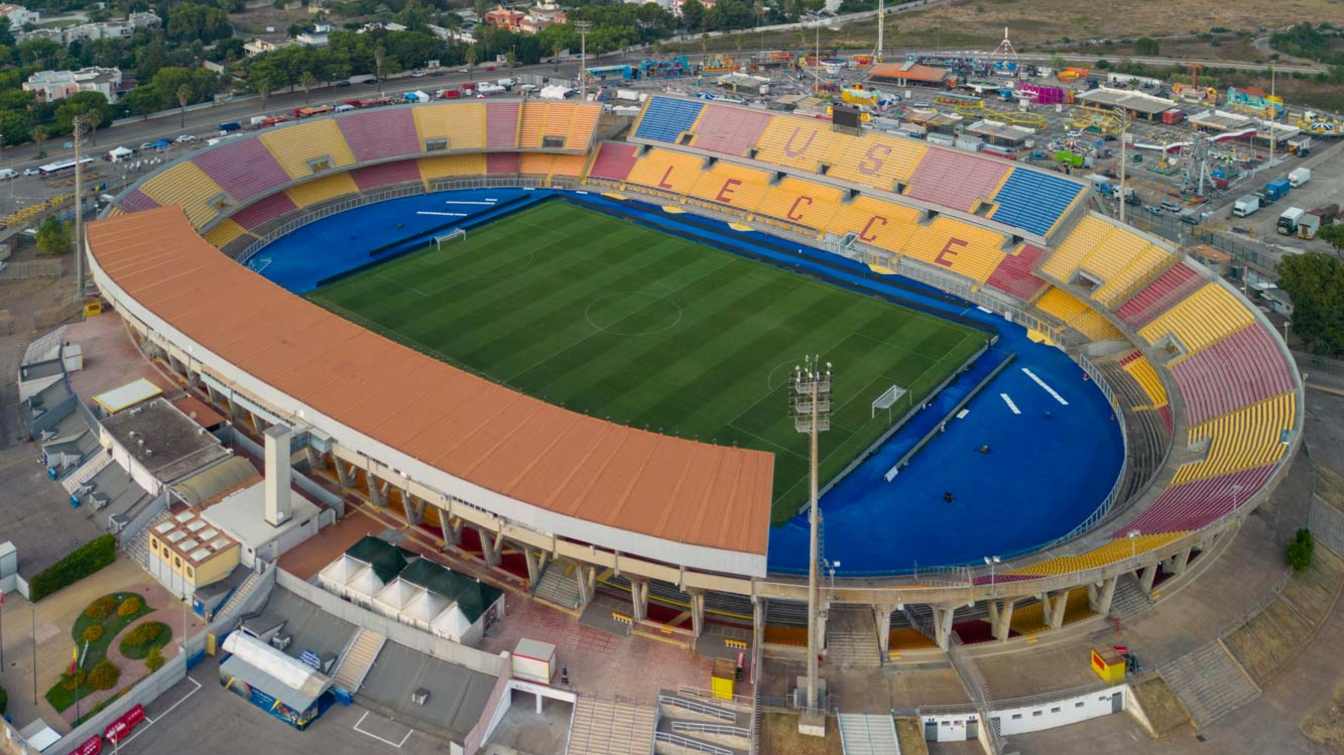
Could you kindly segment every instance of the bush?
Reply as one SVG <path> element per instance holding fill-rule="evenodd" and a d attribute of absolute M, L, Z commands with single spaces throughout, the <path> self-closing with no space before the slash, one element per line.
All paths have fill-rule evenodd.
<path fill-rule="evenodd" d="M 104 627 L 100 624 L 92 624 L 84 628 L 82 633 L 82 637 L 85 642 L 92 643 L 96 642 L 102 638 L 104 634 Z"/>
<path fill-rule="evenodd" d="M 72 693 L 85 685 L 87 681 L 88 673 L 86 669 L 79 669 L 72 674 L 68 673 L 62 675 L 61 686 Z"/>
<path fill-rule="evenodd" d="M 159 622 L 144 622 L 129 630 L 123 637 L 119 646 L 122 654 L 129 658 L 137 659 L 146 658 L 150 652 L 167 643 L 171 637 L 171 630 L 166 624 Z"/>
<path fill-rule="evenodd" d="M 95 600 L 87 606 L 83 613 L 88 618 L 99 621 L 109 618 L 118 607 L 117 603 L 117 599 L 115 595 L 106 595 Z"/>
<path fill-rule="evenodd" d="M 146 666 L 151 673 L 156 671 L 164 665 L 165 661 L 161 654 L 159 647 L 154 647 L 149 653 L 145 660 Z"/>
<path fill-rule="evenodd" d="M 107 534 L 98 537 L 81 546 L 47 569 L 35 576 L 30 583 L 30 600 L 35 602 L 113 563 L 116 558 L 116 540 L 113 535 Z"/>
<path fill-rule="evenodd" d="M 0 716 L 3 716 L 5 714 L 7 707 L 7 692 L 2 688 L 0 688 Z"/>
<path fill-rule="evenodd" d="M 138 595 L 131 595 L 122 601 L 117 608 L 117 614 L 124 619 L 139 613 L 144 609 L 145 603 L 144 599 Z"/>
<path fill-rule="evenodd" d="M 1309 530 L 1304 528 L 1298 530 L 1294 539 L 1287 547 L 1287 560 L 1292 570 L 1299 573 L 1308 569 L 1312 564 L 1314 553 L 1314 540 Z"/>
<path fill-rule="evenodd" d="M 120 673 L 118 668 L 108 660 L 104 659 L 98 662 L 89 673 L 87 679 L 88 685 L 96 690 L 104 690 L 111 689 L 116 686 Z"/>

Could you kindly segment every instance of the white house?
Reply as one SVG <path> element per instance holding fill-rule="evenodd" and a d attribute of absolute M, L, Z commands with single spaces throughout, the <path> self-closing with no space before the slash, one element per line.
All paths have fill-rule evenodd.
<path fill-rule="evenodd" d="M 40 19 L 40 13 L 31 11 L 20 5 L 7 3 L 5 4 L 0 4 L 0 15 L 9 19 L 10 27 L 11 31 L 18 31 L 25 25 L 38 23 Z"/>
<path fill-rule="evenodd" d="M 89 67 L 75 71 L 40 71 L 33 74 L 22 85 L 23 90 L 36 93 L 39 100 L 48 102 L 60 100 L 79 92 L 92 91 L 102 93 L 110 103 L 116 102 L 118 89 L 122 80 L 122 74 L 118 68 Z"/>

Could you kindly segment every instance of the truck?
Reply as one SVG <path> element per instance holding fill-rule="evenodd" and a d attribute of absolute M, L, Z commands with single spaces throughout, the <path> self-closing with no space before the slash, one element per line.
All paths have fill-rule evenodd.
<path fill-rule="evenodd" d="M 218 124 L 218 129 L 221 134 L 228 134 L 237 131 L 241 129 L 241 124 L 235 121 L 233 122 L 226 122 Z"/>
<path fill-rule="evenodd" d="M 330 105 L 325 105 L 300 107 L 293 109 L 292 114 L 294 118 L 302 119 L 331 112 L 334 108 Z"/>
<path fill-rule="evenodd" d="M 1292 236 L 1297 234 L 1299 221 L 1305 213 L 1304 209 L 1297 207 L 1290 207 L 1279 216 L 1277 223 L 1277 230 L 1280 235 L 1285 235 Z"/>
<path fill-rule="evenodd" d="M 1297 233 L 1300 238 L 1307 239 L 1314 239 L 1321 228 L 1332 224 L 1339 213 L 1339 205 L 1333 203 L 1326 206 L 1310 210 L 1299 219 L 1297 227 Z"/>
<path fill-rule="evenodd" d="M 1312 172 L 1309 168 L 1303 167 L 1298 167 L 1289 173 L 1287 178 L 1292 188 L 1296 188 L 1306 184 L 1311 180 Z"/>
<path fill-rule="evenodd" d="M 1234 203 L 1231 213 L 1233 217 L 1245 217 L 1250 215 L 1257 211 L 1260 207 L 1260 198 L 1254 194 L 1247 194 L 1237 199 Z"/>
<path fill-rule="evenodd" d="M 1282 198 L 1288 194 L 1292 186 L 1287 179 L 1277 179 L 1266 183 L 1260 193 L 1266 203 L 1272 203 Z"/>

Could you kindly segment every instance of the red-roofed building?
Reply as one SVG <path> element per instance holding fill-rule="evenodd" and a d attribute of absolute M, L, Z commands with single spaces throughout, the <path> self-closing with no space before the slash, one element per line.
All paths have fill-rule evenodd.
<path fill-rule="evenodd" d="M 898 86 L 922 86 L 942 88 L 948 88 L 955 85 L 957 79 L 945 69 L 908 62 L 896 64 L 880 64 L 873 67 L 871 74 L 873 80 Z"/>

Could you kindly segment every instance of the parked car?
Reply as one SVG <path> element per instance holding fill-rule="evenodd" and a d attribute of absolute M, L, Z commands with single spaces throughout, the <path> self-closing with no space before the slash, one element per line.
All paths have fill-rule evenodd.
<path fill-rule="evenodd" d="M 185 143 L 194 141 L 196 137 L 190 134 L 183 134 L 176 137 L 175 141 L 178 143 Z"/>
<path fill-rule="evenodd" d="M 40 175 L 40 171 L 36 168 L 28 168 L 23 171 L 22 175 L 27 177 L 38 176 Z"/>

